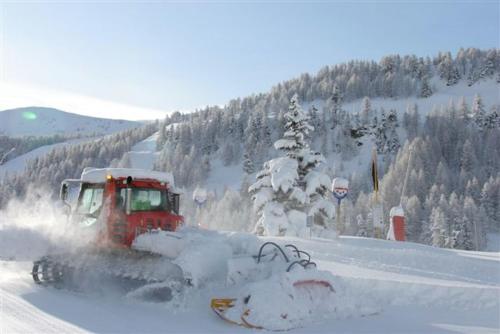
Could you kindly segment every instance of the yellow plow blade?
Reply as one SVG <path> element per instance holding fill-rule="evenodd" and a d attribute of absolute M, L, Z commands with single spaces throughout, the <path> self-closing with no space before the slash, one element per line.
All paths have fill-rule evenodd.
<path fill-rule="evenodd" d="M 210 304 L 212 309 L 216 309 L 222 311 L 224 311 L 234 306 L 234 303 L 236 299 L 228 298 L 214 298 L 211 300 L 211 304 Z"/>

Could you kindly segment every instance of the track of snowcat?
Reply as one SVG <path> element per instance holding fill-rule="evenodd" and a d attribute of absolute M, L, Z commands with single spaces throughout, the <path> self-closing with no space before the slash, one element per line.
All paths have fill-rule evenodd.
<path fill-rule="evenodd" d="M 113 290 L 119 293 L 130 294 L 137 298 L 149 301 L 167 301 L 172 299 L 173 295 L 180 290 L 185 283 L 183 277 L 182 269 L 167 258 L 152 253 L 130 250 L 103 252 L 83 250 L 77 253 L 70 253 L 46 256 L 35 262 L 31 273 L 35 283 L 74 291 L 85 292 L 108 293 Z"/>

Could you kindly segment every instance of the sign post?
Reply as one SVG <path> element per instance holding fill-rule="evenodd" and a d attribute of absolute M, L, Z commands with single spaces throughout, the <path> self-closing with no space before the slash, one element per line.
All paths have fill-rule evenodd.
<path fill-rule="evenodd" d="M 349 183 L 347 179 L 339 177 L 333 180 L 332 187 L 332 191 L 333 195 L 337 200 L 336 224 L 337 237 L 344 232 L 344 229 L 342 221 L 341 211 L 340 207 L 342 199 L 346 197 L 348 193 L 348 187 Z"/>
<path fill-rule="evenodd" d="M 377 154 L 376 148 L 373 148 L 372 153 L 372 162 L 371 169 L 372 179 L 374 191 L 374 199 L 372 209 L 372 215 L 374 231 L 374 238 L 382 238 L 382 232 L 384 228 L 383 219 L 383 207 L 378 195 L 379 189 L 378 177 Z"/>
<path fill-rule="evenodd" d="M 310 240 L 312 237 L 312 230 L 314 217 L 312 216 L 307 216 L 306 225 L 306 226 L 309 230 L 310 234 Z"/>
<path fill-rule="evenodd" d="M 193 200 L 197 206 L 197 216 L 199 216 L 198 214 L 203 206 L 207 200 L 208 196 L 208 193 L 206 189 L 197 187 L 193 192 Z M 198 226 L 207 228 L 200 223 L 202 222 L 198 222 Z"/>

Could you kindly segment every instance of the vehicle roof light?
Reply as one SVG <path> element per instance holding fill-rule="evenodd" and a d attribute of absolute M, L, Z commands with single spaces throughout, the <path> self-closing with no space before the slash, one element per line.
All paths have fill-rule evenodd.
<path fill-rule="evenodd" d="M 108 180 L 112 180 L 112 175 L 107 175 L 106 178 Z"/>

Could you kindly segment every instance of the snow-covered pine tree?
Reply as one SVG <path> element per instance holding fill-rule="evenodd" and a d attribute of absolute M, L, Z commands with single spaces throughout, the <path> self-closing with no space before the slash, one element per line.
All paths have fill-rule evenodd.
<path fill-rule="evenodd" d="M 486 116 L 485 127 L 487 129 L 489 129 L 500 128 L 500 114 L 498 108 L 498 106 L 492 106 L 490 110 L 490 113 Z"/>
<path fill-rule="evenodd" d="M 331 111 L 332 127 L 330 128 L 334 129 L 337 126 L 339 114 L 342 112 L 343 95 L 338 84 L 334 84 L 333 88 L 333 92 L 330 100 L 331 102 Z"/>
<path fill-rule="evenodd" d="M 486 123 L 486 111 L 480 95 L 476 94 L 474 97 L 472 105 L 472 113 L 475 124 L 480 128 L 478 129 L 484 129 L 487 124 Z"/>
<path fill-rule="evenodd" d="M 371 117 L 370 118 L 372 111 L 371 101 L 369 97 L 364 97 L 362 101 L 361 114 L 361 122 L 363 126 L 368 127 Z"/>
<path fill-rule="evenodd" d="M 466 101 L 465 97 L 461 97 L 459 104 L 459 107 L 458 114 L 460 118 L 467 122 L 470 118 L 470 115 L 469 108 Z"/>
<path fill-rule="evenodd" d="M 357 228 L 358 226 L 357 236 L 363 237 L 367 237 L 368 236 L 367 227 L 367 223 L 366 221 L 361 214 L 358 214 L 356 218 L 357 220 Z"/>
<path fill-rule="evenodd" d="M 496 230 L 494 224 L 496 218 L 496 214 L 497 210 L 496 206 L 500 197 L 500 191 L 499 187 L 500 183 L 495 182 L 494 178 L 490 177 L 484 184 L 482 188 L 480 201 L 481 205 L 484 209 L 486 216 L 487 216 L 486 221 L 492 230 Z"/>
<path fill-rule="evenodd" d="M 250 183 L 249 179 L 249 175 L 254 173 L 255 171 L 255 167 L 253 162 L 250 158 L 249 154 L 246 151 L 243 156 L 243 170 L 244 174 L 241 186 L 240 192 L 240 196 L 245 200 L 249 199 L 248 188 L 249 190 Z"/>
<path fill-rule="evenodd" d="M 167 120 L 165 120 L 159 123 L 159 132 L 156 144 L 157 146 L 157 150 L 161 150 L 167 140 Z"/>
<path fill-rule="evenodd" d="M 396 154 L 401 146 L 399 137 L 397 133 L 396 129 L 399 125 L 397 115 L 395 110 L 391 109 L 387 117 L 387 122 L 388 130 L 386 148 L 386 152 L 393 154 Z"/>
<path fill-rule="evenodd" d="M 427 76 L 424 76 L 422 80 L 420 92 L 420 97 L 425 98 L 432 96 L 433 92 L 431 87 Z"/>
<path fill-rule="evenodd" d="M 447 243 L 448 236 L 448 223 L 445 212 L 438 206 L 433 209 L 431 215 L 430 219 L 432 223 L 431 228 L 432 234 L 431 238 L 432 245 L 438 247 L 445 247 Z"/>
<path fill-rule="evenodd" d="M 381 110 L 381 115 L 380 120 L 377 124 L 376 128 L 374 130 L 375 138 L 375 142 L 377 149 L 377 153 L 382 154 L 386 153 L 387 149 L 387 125 L 388 125 L 385 111 L 382 107 Z"/>
<path fill-rule="evenodd" d="M 309 108 L 308 113 L 309 121 L 313 128 L 317 130 L 319 130 L 319 129 L 321 125 L 321 121 L 318 115 L 318 109 L 313 105 Z"/>
<path fill-rule="evenodd" d="M 229 166 L 232 162 L 234 159 L 234 147 L 232 142 L 228 141 L 229 142 L 224 143 L 222 147 L 222 149 L 221 158 L 224 166 Z"/>
<path fill-rule="evenodd" d="M 254 173 L 255 171 L 255 167 L 253 162 L 250 158 L 249 154 L 246 151 L 243 156 L 243 170 L 246 175 L 249 175 Z"/>
<path fill-rule="evenodd" d="M 460 79 L 460 73 L 454 64 L 450 53 L 448 53 L 444 58 L 442 62 L 439 64 L 438 69 L 441 78 L 446 81 L 447 86 L 451 86 L 457 84 Z"/>
<path fill-rule="evenodd" d="M 328 227 L 328 221 L 334 217 L 334 206 L 329 197 L 329 188 L 331 184 L 330 177 L 316 168 L 325 161 L 322 154 L 311 149 L 307 141 L 309 137 L 309 132 L 315 129 L 308 124 L 308 120 L 299 104 L 297 94 L 292 99 L 290 104 L 289 111 L 285 116 L 287 120 L 283 139 L 276 141 L 274 145 L 276 149 L 284 152 L 289 158 L 298 160 L 298 165 L 299 185 L 308 197 L 306 201 L 307 207 L 307 215 L 313 218 L 315 224 L 324 227 Z"/>
<path fill-rule="evenodd" d="M 423 229 L 422 223 L 423 217 L 422 218 L 423 212 L 421 202 L 417 196 L 413 195 L 407 200 L 404 206 L 407 225 L 406 230 L 406 235 L 408 240 L 411 241 L 418 242 Z"/>
<path fill-rule="evenodd" d="M 456 248 L 467 250 L 480 250 L 479 231 L 478 210 L 472 198 L 467 197 L 464 199 L 463 210 L 463 217 L 461 221 L 462 225 L 458 229 L 462 234 L 461 239 L 461 243 L 456 245 Z"/>
<path fill-rule="evenodd" d="M 257 175 L 257 180 L 248 190 L 253 194 L 254 206 L 260 216 L 254 232 L 267 235 L 305 235 L 307 216 L 313 217 L 315 222 L 319 225 L 326 226 L 334 214 L 334 205 L 328 198 L 328 188 L 331 182 L 329 176 L 315 169 L 324 159 L 322 155 L 311 150 L 307 141 L 308 135 L 314 129 L 308 122 L 308 118 L 299 104 L 297 94 L 291 99 L 288 111 L 284 116 L 286 122 L 283 138 L 274 143 L 275 148 L 286 155 L 264 162 L 264 167 Z"/>
<path fill-rule="evenodd" d="M 477 164 L 477 157 L 475 153 L 474 148 L 470 140 L 466 139 L 463 145 L 462 151 L 462 155 L 460 160 L 460 164 L 461 172 L 464 174 L 463 179 L 463 183 L 464 189 L 467 182 L 473 174 L 474 171 Z"/>

